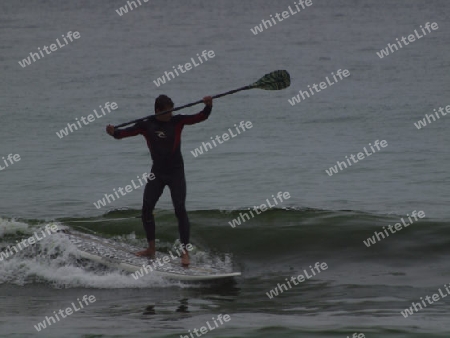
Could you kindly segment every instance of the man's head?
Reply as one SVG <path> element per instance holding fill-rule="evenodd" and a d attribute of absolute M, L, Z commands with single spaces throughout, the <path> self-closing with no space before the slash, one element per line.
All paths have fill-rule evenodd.
<path fill-rule="evenodd" d="M 173 102 L 168 96 L 164 95 L 160 95 L 155 101 L 154 110 L 155 108 L 155 114 L 169 110 L 173 108 L 174 107 L 174 103 Z M 166 121 L 170 120 L 172 116 L 172 112 L 169 113 L 157 116 L 157 119 L 162 121 Z"/>

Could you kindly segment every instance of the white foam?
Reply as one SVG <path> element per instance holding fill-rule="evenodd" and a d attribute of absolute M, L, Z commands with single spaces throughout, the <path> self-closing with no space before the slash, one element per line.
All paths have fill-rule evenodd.
<path fill-rule="evenodd" d="M 0 238 L 4 236 L 4 235 L 15 234 L 19 232 L 25 233 L 28 232 L 29 226 L 28 224 L 16 221 L 13 219 L 10 220 L 6 219 L 0 218 Z"/>
<path fill-rule="evenodd" d="M 57 288 L 87 287 L 92 288 L 139 288 L 168 287 L 180 284 L 177 282 L 171 282 L 160 277 L 150 274 L 138 280 L 133 279 L 131 275 L 116 269 L 109 269 L 91 262 L 82 262 L 78 260 L 76 247 L 62 234 L 56 233 L 41 240 L 36 244 L 12 255 L 0 262 L 0 284 L 7 283 L 22 285 L 40 282 L 50 284 Z M 25 223 L 2 219 L 0 221 L 2 234 L 29 233 L 31 234 L 39 228 L 44 227 L 46 224 L 35 227 Z M 13 245 L 3 241 L 1 245 Z M 14 240 L 22 239 L 22 235 Z"/>

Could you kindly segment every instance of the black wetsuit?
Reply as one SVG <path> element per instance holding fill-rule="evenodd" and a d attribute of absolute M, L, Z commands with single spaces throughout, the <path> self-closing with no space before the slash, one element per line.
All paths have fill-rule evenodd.
<path fill-rule="evenodd" d="M 198 123 L 207 119 L 211 113 L 212 107 L 205 106 L 204 110 L 194 115 L 175 115 L 167 122 L 157 120 L 156 117 L 152 117 L 148 120 L 138 123 L 131 127 L 120 130 L 116 129 L 113 136 L 117 139 L 134 136 L 141 134 L 145 137 L 153 161 L 153 165 L 151 171 L 156 177 L 152 180 L 148 180 L 145 187 L 142 211 L 142 219 L 148 242 L 149 241 L 155 240 L 155 223 L 153 215 L 154 208 L 166 185 L 170 188 L 171 196 L 178 222 L 181 243 L 186 245 L 189 243 L 190 231 L 190 226 L 188 217 L 185 206 L 186 194 L 186 183 L 184 169 L 184 164 L 180 148 L 181 144 L 181 134 L 184 126 Z"/>

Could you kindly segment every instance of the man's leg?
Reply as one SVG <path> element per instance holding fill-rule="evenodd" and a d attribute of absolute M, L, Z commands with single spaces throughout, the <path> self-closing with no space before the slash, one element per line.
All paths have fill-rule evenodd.
<path fill-rule="evenodd" d="M 162 178 L 155 174 L 155 178 L 152 180 L 148 180 L 144 191 L 142 213 L 142 219 L 143 225 L 146 235 L 149 246 L 146 250 L 140 251 L 135 254 L 138 256 L 144 256 L 154 258 L 155 254 L 155 222 L 153 212 L 155 206 L 157 202 L 164 190 L 165 184 Z"/>
<path fill-rule="evenodd" d="M 190 225 L 185 205 L 186 197 L 186 183 L 184 170 L 183 168 L 173 173 L 169 182 L 168 183 L 170 189 L 172 201 L 175 211 L 176 216 L 178 220 L 178 226 L 179 230 L 180 240 L 184 247 L 184 249 L 189 242 L 190 236 Z M 189 257 L 188 252 L 184 250 L 181 258 L 183 266 L 189 266 Z"/>

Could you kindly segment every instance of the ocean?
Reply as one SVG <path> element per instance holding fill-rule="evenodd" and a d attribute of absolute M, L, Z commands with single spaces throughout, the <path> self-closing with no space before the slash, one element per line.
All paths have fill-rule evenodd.
<path fill-rule="evenodd" d="M 275 2 L 266 0 L 110 1 L 3 0 L 0 6 L 1 70 L 0 185 L 0 337 L 290 337 L 393 337 L 449 337 L 450 273 L 447 262 L 450 231 L 448 204 L 450 153 L 447 147 L 450 105 L 448 97 L 450 37 L 448 23 L 449 1 L 387 0 L 320 0 Z M 241 276 L 229 283 L 189 284 L 171 281 L 149 275 L 136 281 L 123 271 L 80 260 L 73 245 L 61 236 L 51 234 L 32 246 L 13 252 L 7 249 L 53 226 L 73 228 L 144 248 L 146 242 L 140 219 L 143 189 L 142 174 L 150 172 L 151 160 L 143 137 L 116 140 L 107 135 L 104 128 L 153 114 L 154 98 L 166 93 L 177 106 L 250 84 L 274 70 L 287 70 L 292 78 L 290 88 L 277 91 L 253 89 L 216 99 L 209 120 L 183 128 L 182 146 L 187 180 L 187 207 L 191 223 L 192 264 L 214 264 L 242 272 Z M 155 210 L 158 251 L 168 251 L 178 239 L 177 223 L 167 187 Z M 231 132 L 236 135 L 207 149 L 204 144 Z M 191 115 L 202 110 L 202 104 L 178 112 Z M 253 126 L 236 133 L 240 124 Z"/>

